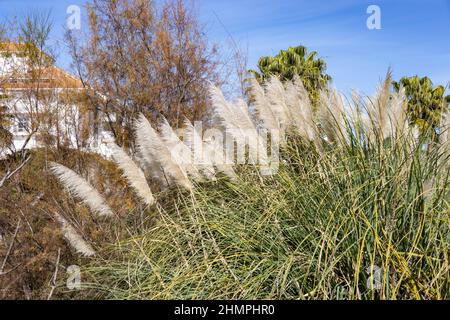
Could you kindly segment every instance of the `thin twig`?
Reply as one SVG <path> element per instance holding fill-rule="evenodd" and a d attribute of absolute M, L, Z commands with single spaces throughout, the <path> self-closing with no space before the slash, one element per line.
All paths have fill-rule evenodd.
<path fill-rule="evenodd" d="M 6 264 L 8 258 L 10 254 L 13 247 L 13 245 L 15 241 L 19 228 L 20 228 L 21 218 L 19 218 L 14 234 L 9 247 L 6 255 L 3 261 L 2 265 L 0 269 L 0 275 L 4 274 L 3 273 L 4 268 Z"/>
<path fill-rule="evenodd" d="M 31 156 L 28 156 L 14 171 L 10 172 L 8 171 L 4 177 L 0 180 L 0 186 L 1 188 L 8 179 L 9 179 L 16 173 L 24 167 L 27 162 L 31 159 Z"/>
<path fill-rule="evenodd" d="M 55 267 L 55 271 L 52 278 L 52 284 L 50 292 L 48 296 L 47 300 L 50 300 L 56 287 L 57 276 L 58 274 L 59 265 L 61 249 L 59 247 L 58 249 L 58 254 Z"/>

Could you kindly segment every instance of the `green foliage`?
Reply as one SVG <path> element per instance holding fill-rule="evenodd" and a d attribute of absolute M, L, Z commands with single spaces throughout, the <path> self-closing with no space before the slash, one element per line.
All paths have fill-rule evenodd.
<path fill-rule="evenodd" d="M 317 57 L 317 52 L 313 51 L 308 53 L 306 47 L 301 46 L 290 47 L 286 50 L 282 50 L 275 56 L 269 56 L 261 57 L 258 62 L 258 67 L 259 71 L 251 70 L 250 71 L 260 83 L 264 82 L 274 75 L 279 76 L 281 81 L 292 80 L 297 74 L 302 80 L 304 85 L 308 92 L 313 105 L 316 107 L 318 102 L 320 90 L 326 87 L 331 78 L 326 72 L 326 64 L 324 60 Z"/>
<path fill-rule="evenodd" d="M 449 251 L 450 227 L 449 212 L 450 206 L 448 154 L 444 146 L 425 153 L 412 136 L 390 141 L 371 140 L 365 132 L 356 133 L 349 130 L 350 146 L 331 146 L 321 151 L 293 136 L 282 151 L 279 172 L 271 178 L 262 179 L 256 170 L 249 167 L 241 168 L 238 182 L 231 182 L 226 179 L 198 185 L 191 197 L 175 193 L 150 216 L 159 220 L 153 227 L 132 231 L 128 240 L 117 242 L 89 267 L 85 269 L 89 297 L 124 299 L 450 299 Z M 377 280 L 373 280 L 375 265 L 382 270 Z"/>
<path fill-rule="evenodd" d="M 405 93 L 408 101 L 408 112 L 411 122 L 417 124 L 422 132 L 424 132 L 430 129 L 435 130 L 438 126 L 444 112 L 448 112 L 448 106 L 450 103 L 450 95 L 444 96 L 445 92 L 445 88 L 440 85 L 434 87 L 432 81 L 427 77 L 420 78 L 418 75 L 413 77 L 402 77 L 399 82 L 393 81 L 394 90 L 399 91 L 401 86 L 405 89 Z"/>

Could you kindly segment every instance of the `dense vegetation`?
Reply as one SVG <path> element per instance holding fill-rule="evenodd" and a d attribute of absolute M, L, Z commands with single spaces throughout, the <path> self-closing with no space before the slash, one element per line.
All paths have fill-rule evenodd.
<path fill-rule="evenodd" d="M 354 96 L 348 101 L 331 88 L 325 61 L 303 46 L 290 47 L 274 56 L 261 57 L 249 83 L 241 79 L 249 94 L 234 102 L 227 101 L 219 88 L 209 86 L 227 84 L 220 71 L 224 68 L 215 47 L 210 45 L 193 11 L 180 0 L 166 1 L 159 7 L 148 1 L 93 0 L 88 8 L 90 35 L 84 38 L 68 31 L 66 38 L 82 90 L 56 95 L 60 111 L 50 109 L 41 85 L 43 67 L 55 66 L 48 43 L 51 26 L 48 15 L 29 15 L 10 36 L 0 28 L 0 46 L 8 40 L 26 43 L 33 82 L 29 89 L 29 137 L 40 136 L 42 148 L 14 150 L 9 127 L 13 118 L 4 105 L 8 94 L 0 95 L 0 152 L 10 152 L 0 160 L 0 298 L 197 299 L 450 299 L 449 255 L 450 250 L 450 117 L 445 89 L 425 77 L 405 77 L 396 82 L 388 76 L 374 97 Z M 235 144 L 243 146 L 245 163 L 224 163 L 221 145 L 188 122 L 203 119 L 206 128 L 229 133 Z M 62 131 L 56 134 L 51 130 L 58 121 L 58 113 L 76 100 L 81 113 L 64 113 L 75 119 L 77 144 L 72 146 Z M 116 139 L 111 160 L 87 151 L 88 140 L 101 128 L 108 130 Z M 272 135 L 263 152 L 278 155 L 271 163 L 253 163 L 257 148 L 261 152 L 259 127 L 282 133 L 276 139 Z M 81 266 L 82 290 L 68 290 L 66 269 L 71 265 Z M 191 163 L 196 135 L 208 156 L 204 163 Z M 0 88 L 6 92 L 9 79 L 0 78 Z M 184 128 L 184 139 L 179 139 L 178 128 Z"/>
<path fill-rule="evenodd" d="M 435 150 L 426 158 L 418 145 L 397 143 L 393 146 L 374 144 L 365 148 L 357 143 L 349 148 L 330 149 L 320 154 L 299 138 L 293 138 L 282 154 L 282 164 L 277 175 L 269 179 L 262 179 L 255 170 L 242 169 L 237 182 L 225 180 L 199 185 L 191 196 L 172 196 L 176 198 L 150 215 L 158 218 L 158 223 L 152 227 L 133 231 L 128 240 L 118 242 L 108 250 L 87 269 L 91 282 L 89 296 L 98 298 L 141 299 L 428 299 L 449 299 L 449 192 L 448 167 L 442 167 L 442 150 Z M 376 279 L 376 267 L 382 270 Z"/>
<path fill-rule="evenodd" d="M 359 99 L 354 102 L 352 113 L 344 112 L 337 96 L 322 94 L 321 107 L 312 126 L 317 134 L 310 140 L 305 132 L 293 125 L 288 127 L 286 142 L 282 144 L 278 171 L 270 176 L 262 176 L 255 166 L 235 166 L 235 180 L 219 175 L 216 181 L 195 181 L 190 191 L 176 183 L 171 190 L 156 195 L 157 205 L 147 212 L 146 227 L 130 230 L 129 237 L 118 241 L 100 252 L 85 271 L 89 281 L 84 286 L 87 297 L 131 299 L 439 299 L 449 299 L 449 183 L 448 122 L 442 122 L 439 143 L 424 149 L 429 138 L 416 134 L 415 126 L 410 125 L 403 107 L 406 101 L 402 93 L 389 93 L 388 78 L 371 104 L 365 105 Z M 306 95 L 299 95 L 295 107 L 312 109 L 312 105 L 302 103 Z M 272 85 L 265 88 L 266 97 L 271 97 L 278 86 Z M 230 115 L 216 107 L 216 111 L 223 120 Z M 126 177 L 130 175 L 126 167 L 122 166 Z M 284 94 L 289 97 L 288 82 Z"/>

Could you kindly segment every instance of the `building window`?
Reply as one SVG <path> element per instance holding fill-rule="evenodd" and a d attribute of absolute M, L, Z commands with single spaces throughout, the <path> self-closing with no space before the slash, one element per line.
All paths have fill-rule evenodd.
<path fill-rule="evenodd" d="M 26 132 L 28 127 L 28 117 L 25 115 L 18 115 L 16 116 L 17 122 L 17 131 L 20 132 Z"/>

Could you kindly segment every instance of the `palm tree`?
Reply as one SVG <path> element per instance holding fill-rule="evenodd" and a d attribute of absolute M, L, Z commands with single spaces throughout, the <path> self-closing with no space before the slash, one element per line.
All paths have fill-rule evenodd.
<path fill-rule="evenodd" d="M 285 81 L 292 80 L 296 75 L 299 76 L 308 92 L 313 106 L 316 107 L 318 102 L 320 90 L 324 88 L 331 79 L 329 75 L 325 73 L 326 69 L 326 64 L 324 60 L 317 57 L 317 52 L 313 51 L 308 53 L 306 47 L 300 45 L 296 47 L 290 47 L 286 50 L 282 50 L 275 56 L 269 56 L 261 57 L 258 62 L 258 67 L 259 71 L 249 70 L 261 84 L 274 75 L 279 77 L 281 81 Z"/>
<path fill-rule="evenodd" d="M 444 96 L 445 92 L 445 88 L 440 85 L 434 87 L 432 81 L 427 77 L 420 78 L 419 76 L 414 76 L 412 77 L 403 77 L 398 82 L 394 81 L 392 83 L 395 91 L 399 91 L 402 86 L 405 90 L 405 93 L 408 101 L 407 110 L 411 122 L 417 124 L 421 132 L 424 133 L 430 130 L 434 131 L 438 127 L 443 114 L 448 111 L 448 107 L 450 103 L 450 95 Z"/>

